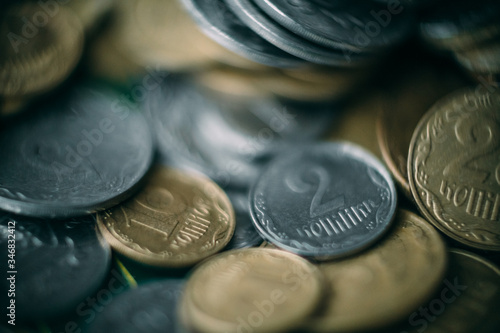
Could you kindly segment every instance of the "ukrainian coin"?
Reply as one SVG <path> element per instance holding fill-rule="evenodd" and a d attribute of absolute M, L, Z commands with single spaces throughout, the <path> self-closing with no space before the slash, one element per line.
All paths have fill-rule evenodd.
<path fill-rule="evenodd" d="M 283 249 L 302 255 L 322 259 L 342 257 L 360 251 L 378 240 L 388 229 L 395 213 L 396 201 L 396 194 L 393 182 L 388 172 L 378 160 L 360 147 L 346 143 L 319 143 L 299 147 L 287 152 L 273 160 L 254 185 L 250 198 L 251 213 L 255 226 L 264 239 Z"/>
<path fill-rule="evenodd" d="M 161 332 L 178 333 L 182 332 L 180 325 L 177 318 L 177 306 L 182 294 L 182 290 L 184 282 L 181 280 L 166 280 L 164 281 L 154 282 L 143 285 L 119 295 L 110 304 L 105 306 L 101 313 L 96 316 L 96 320 L 90 327 L 89 332 L 104 333 L 110 332 L 135 333 L 147 332 L 148 333 Z"/>
<path fill-rule="evenodd" d="M 153 142 L 147 122 L 134 106 L 127 101 L 123 101 L 116 92 L 104 86 L 93 83 L 85 83 L 72 87 L 63 93 L 59 99 L 39 105 L 34 112 L 24 119 L 15 119 L 11 122 L 2 124 L 4 128 L 0 132 L 0 145 L 2 149 L 2 158 L 0 162 L 0 208 L 5 210 L 24 215 L 43 217 L 62 217 L 83 215 L 110 207 L 125 199 L 137 186 L 150 167 L 153 156 Z"/>
<path fill-rule="evenodd" d="M 113 208 L 98 214 L 97 219 L 98 225 L 105 238 L 116 251 L 137 261 L 150 265 L 166 267 L 183 267 L 192 265 L 222 250 L 230 240 L 233 234 L 235 226 L 234 212 L 230 202 L 225 194 L 217 185 L 207 178 L 196 175 L 162 167 L 158 167 L 153 173 L 145 187 L 132 198 Z"/>
<path fill-rule="evenodd" d="M 290 67 L 300 65 L 304 61 L 285 52 L 263 39 L 240 21 L 227 7 L 224 0 L 205 1 L 201 0 L 182 0 L 188 11 L 204 33 L 214 40 L 230 50 L 240 55 L 262 64 L 277 67 Z"/>
<path fill-rule="evenodd" d="M 292 254 L 281 251 L 261 248 L 230 251 L 207 261 L 196 269 L 187 282 L 181 304 L 185 307 L 187 323 L 198 332 L 235 332 L 243 330 L 257 332 L 280 332 L 295 327 L 314 310 L 321 298 L 323 280 L 317 269 L 305 260 Z"/>
<path fill-rule="evenodd" d="M 10 7 L 3 20 L 0 24 L 0 35 L 5 37 L 0 43 L 0 95 L 7 97 L 17 97 L 42 93 L 55 87 L 65 79 L 77 64 L 82 52 L 84 38 L 83 29 L 79 20 L 71 11 L 62 6 L 56 11 L 47 12 L 38 4 L 31 2 L 27 2 Z"/>
<path fill-rule="evenodd" d="M 341 51 L 321 46 L 290 32 L 263 13 L 259 7 L 258 7 L 249 0 L 238 0 L 234 1 L 226 1 L 227 4 L 239 18 L 260 36 L 272 44 L 289 53 L 310 62 L 318 64 L 340 66 L 349 66 L 360 62 L 364 58 L 359 54 L 353 53 L 350 57 L 346 57 Z"/>
<path fill-rule="evenodd" d="M 416 215 L 407 211 L 399 210 L 396 216 L 395 226 L 386 237 L 371 249 L 357 256 L 340 261 L 325 263 L 319 266 L 330 286 L 325 304 L 311 320 L 311 330 L 323 332 L 341 332 L 362 331 L 382 327 L 395 322 L 403 318 L 429 298 L 440 283 L 444 275 L 446 266 L 446 251 L 444 243 L 436 230 L 424 220 Z"/>
<path fill-rule="evenodd" d="M 78 304 L 83 302 L 85 298 L 96 292 L 108 273 L 111 256 L 110 248 L 96 232 L 94 219 L 90 216 L 60 221 L 54 221 L 15 216 L 2 213 L 0 217 L 0 246 L 6 253 L 9 240 L 15 239 L 15 260 L 7 262 L 7 258 L 1 262 L 2 272 L 7 272 L 7 277 L 13 273 L 15 281 L 15 310 L 17 320 L 22 322 L 44 320 L 75 311 Z M 5 279 L 2 283 L 2 294 L 6 296 L 10 285 Z M 2 305 L 7 298 L 2 297 Z"/>
<path fill-rule="evenodd" d="M 262 239 L 256 230 L 251 219 L 248 204 L 248 196 L 246 192 L 242 191 L 231 191 L 230 189 L 227 193 L 235 212 L 236 225 L 233 237 L 224 250 L 229 250 L 252 247 L 262 243 Z"/>
<path fill-rule="evenodd" d="M 413 20 L 412 10 L 403 6 L 385 6 L 367 1 L 351 3 L 347 1 L 309 0 L 256 0 L 255 3 L 280 24 L 297 34 L 318 44 L 336 49 L 343 50 L 345 55 L 353 55 L 357 53 L 377 50 L 388 47 L 404 39 L 411 31 Z"/>
<path fill-rule="evenodd" d="M 420 122 L 414 132 L 409 150 L 408 165 L 409 182 L 414 199 L 423 215 L 439 229 L 447 235 L 460 242 L 473 247 L 488 250 L 500 250 L 500 155 L 498 151 L 500 147 L 500 93 L 483 92 L 479 89 L 468 89 L 454 93 L 436 103 Z"/>

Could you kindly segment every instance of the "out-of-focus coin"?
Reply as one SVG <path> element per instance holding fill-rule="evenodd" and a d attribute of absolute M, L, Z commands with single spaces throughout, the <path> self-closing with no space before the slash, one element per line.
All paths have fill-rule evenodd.
<path fill-rule="evenodd" d="M 110 266 L 111 252 L 109 247 L 96 232 L 94 219 L 90 216 L 60 221 L 53 221 L 22 217 L 1 213 L 0 220 L 0 243 L 3 253 L 7 254 L 8 239 L 15 239 L 15 260 L 9 263 L 14 267 L 8 267 L 7 256 L 0 266 L 3 272 L 14 271 L 15 291 L 15 312 L 17 320 L 22 322 L 45 320 L 76 311 L 77 305 L 97 290 L 107 275 Z M 7 300 L 7 294 L 10 287 L 6 282 L 2 280 L 2 306 Z"/>
<path fill-rule="evenodd" d="M 69 10 L 61 6 L 54 12 L 44 10 L 39 3 L 26 2 L 22 4 L 11 6 L 0 24 L 0 35 L 4 36 L 0 42 L 0 95 L 8 97 L 17 97 L 38 94 L 51 89 L 58 85 L 66 78 L 76 65 L 81 56 L 84 38 L 82 26 L 78 18 Z"/>
<path fill-rule="evenodd" d="M 263 238 L 281 248 L 301 255 L 314 257 L 319 259 L 336 258 L 352 254 L 365 248 L 380 238 L 388 229 L 395 213 L 396 203 L 396 192 L 392 179 L 383 165 L 373 156 L 358 146 L 346 143 L 320 143 L 296 147 L 274 159 L 258 180 L 253 188 L 250 198 L 251 211 L 255 226 Z"/>
<path fill-rule="evenodd" d="M 98 214 L 97 219 L 98 225 L 106 239 L 116 251 L 135 260 L 146 264 L 164 267 L 183 267 L 192 265 L 211 255 L 220 251 L 225 247 L 232 237 L 235 226 L 234 212 L 230 202 L 225 194 L 217 185 L 207 178 L 196 175 L 162 167 L 157 167 L 145 187 L 132 198 L 113 208 Z"/>
<path fill-rule="evenodd" d="M 373 248 L 357 256 L 340 261 L 325 263 L 319 266 L 330 286 L 325 304 L 311 320 L 311 330 L 322 332 L 355 332 L 382 327 L 393 323 L 403 318 L 430 297 L 441 281 L 446 269 L 446 251 L 444 243 L 436 230 L 423 219 L 408 211 L 400 210 L 397 214 L 394 228 L 384 239 Z"/>
<path fill-rule="evenodd" d="M 415 130 L 411 142 L 408 160 L 408 172 L 411 191 L 419 209 L 426 218 L 447 235 L 460 242 L 473 247 L 488 250 L 500 250 L 500 156 L 498 152 L 500 147 L 500 92 L 491 93 L 475 89 L 469 89 L 456 92 L 438 101 L 422 119 Z"/>
<path fill-rule="evenodd" d="M 339 50 L 345 50 L 344 55 L 355 54 L 379 49 L 391 46 L 406 37 L 411 30 L 413 21 L 413 15 L 410 7 L 400 6 L 388 6 L 367 1 L 352 3 L 345 1 L 311 0 L 256 0 L 255 3 L 261 7 L 266 13 L 278 22 L 295 33 L 316 43 Z"/>
<path fill-rule="evenodd" d="M 392 333 L 411 333 L 420 332 L 439 333 L 443 332 L 472 333 L 480 332 L 485 333 L 497 333 L 500 328 L 500 319 L 496 310 L 500 305 L 500 269 L 489 261 L 475 254 L 461 250 L 451 249 L 449 253 L 449 267 L 441 286 L 433 299 L 421 306 L 409 315 L 406 327 L 399 327 Z"/>
<path fill-rule="evenodd" d="M 353 53 L 349 58 L 344 55 L 342 51 L 324 47 L 314 43 L 291 32 L 270 18 L 258 7 L 251 0 L 236 0 L 232 1 L 226 1 L 227 4 L 239 18 L 260 36 L 272 44 L 289 53 L 312 63 L 325 65 L 344 66 L 351 66 L 358 63 L 366 57 L 359 53 Z"/>
<path fill-rule="evenodd" d="M 484 74 L 491 73 L 495 75 L 500 75 L 500 40 L 495 43 L 489 43 L 485 45 L 462 52 L 454 54 L 459 63 L 468 70 L 472 72 L 480 73 Z"/>
<path fill-rule="evenodd" d="M 408 152 L 412 134 L 420 119 L 438 99 L 462 86 L 466 85 L 465 79 L 458 75 L 455 68 L 446 67 L 432 64 L 427 61 L 423 62 L 420 57 L 418 64 L 408 63 L 400 69 L 405 75 L 400 79 L 391 83 L 390 89 L 385 89 L 384 103 L 382 111 L 378 114 L 377 125 L 377 138 L 383 158 L 395 180 L 408 198 L 412 200 L 408 178 L 407 168 Z"/>
<path fill-rule="evenodd" d="M 101 313 L 97 314 L 96 319 L 89 328 L 89 332 L 102 333 L 112 332 L 135 333 L 152 333 L 156 332 L 161 333 L 182 333 L 180 322 L 177 317 L 177 308 L 178 302 L 181 297 L 184 283 L 182 280 L 166 280 L 164 281 L 152 282 L 142 285 L 135 289 L 127 291 L 114 299 L 110 304 L 105 306 Z"/>
<path fill-rule="evenodd" d="M 182 0 L 186 8 L 196 22 L 204 33 L 214 40 L 230 50 L 240 55 L 259 63 L 275 67 L 290 67 L 302 64 L 304 61 L 281 50 L 262 38 L 241 22 L 234 13 L 229 10 L 224 0 L 215 0 L 211 1 L 197 0 Z"/>
<path fill-rule="evenodd" d="M 235 212 L 236 225 L 233 237 L 224 250 L 229 250 L 252 247 L 262 243 L 262 239 L 256 230 L 252 222 L 250 215 L 248 201 L 248 193 L 242 191 L 228 190 L 227 194 L 231 202 Z"/>
<path fill-rule="evenodd" d="M 185 292 L 181 302 L 185 305 L 187 322 L 198 332 L 236 332 L 240 331 L 265 332 L 280 332 L 295 327 L 314 310 L 321 298 L 323 280 L 318 270 L 304 259 L 284 251 L 260 249 L 247 249 L 227 252 L 207 261 L 196 269 L 186 284 Z"/>
<path fill-rule="evenodd" d="M 0 159 L 0 208 L 19 214 L 42 217 L 62 217 L 83 215 L 110 207 L 125 199 L 136 188 L 151 165 L 153 157 L 153 141 L 147 121 L 130 102 L 123 101 L 117 92 L 103 85 L 87 82 L 72 87 L 62 93 L 58 99 L 39 105 L 25 118 L 18 118 L 4 124 L 0 134 L 0 145 L 2 149 L 2 159 Z"/>

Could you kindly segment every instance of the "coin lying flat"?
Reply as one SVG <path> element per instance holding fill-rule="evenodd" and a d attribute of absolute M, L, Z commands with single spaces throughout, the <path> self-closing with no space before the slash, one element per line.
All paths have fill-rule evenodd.
<path fill-rule="evenodd" d="M 243 191 L 228 190 L 227 194 L 231 202 L 235 212 L 236 227 L 232 238 L 225 248 L 225 250 L 231 250 L 252 247 L 262 243 L 262 239 L 255 229 L 250 216 L 248 204 L 248 194 Z"/>
<path fill-rule="evenodd" d="M 444 243 L 436 230 L 423 219 L 408 211 L 400 210 L 397 214 L 394 229 L 374 247 L 357 256 L 340 261 L 324 263 L 319 266 L 330 286 L 325 304 L 310 321 L 312 330 L 322 332 L 343 332 L 360 331 L 377 328 L 396 322 L 409 314 L 432 295 L 444 275 L 446 266 L 446 251 Z"/>
<path fill-rule="evenodd" d="M 7 250 L 8 239 L 13 239 L 8 227 L 14 225 L 15 247 L 15 268 L 7 269 L 7 257 L 1 264 L 2 272 L 15 270 L 15 294 L 16 316 L 18 320 L 23 322 L 43 320 L 75 311 L 77 306 L 98 289 L 107 275 L 110 266 L 111 252 L 109 247 L 96 232 L 94 219 L 90 216 L 60 221 L 54 221 L 15 216 L 1 213 L 0 218 L 0 248 Z M 2 294 L 7 296 L 7 290 L 3 290 L 2 282 Z M 2 297 L 2 305 L 7 298 Z"/>
<path fill-rule="evenodd" d="M 187 282 L 181 304 L 185 312 L 186 323 L 198 332 L 235 332 L 245 330 L 255 332 L 280 332 L 296 326 L 314 310 L 320 300 L 322 284 L 322 278 L 317 269 L 305 260 L 297 256 L 283 251 L 259 248 L 230 251 L 205 262 L 196 269 Z"/>
<path fill-rule="evenodd" d="M 408 172 L 411 191 L 419 209 L 426 218 L 447 235 L 460 242 L 473 247 L 488 250 L 500 250 L 500 155 L 497 151 L 500 147 L 500 93 L 491 93 L 475 89 L 469 89 L 456 92 L 437 102 L 420 122 L 414 132 L 411 142 L 408 161 Z"/>
<path fill-rule="evenodd" d="M 182 0 L 186 8 L 196 22 L 204 33 L 214 40 L 230 50 L 253 61 L 266 65 L 277 67 L 288 67 L 300 65 L 304 61 L 285 52 L 263 39 L 242 23 L 228 8 L 224 0 L 205 1 L 201 0 Z"/>
<path fill-rule="evenodd" d="M 358 146 L 346 143 L 320 143 L 296 147 L 275 158 L 261 175 L 251 191 L 250 204 L 253 221 L 257 229 L 264 239 L 283 249 L 302 255 L 323 259 L 346 256 L 366 248 L 381 237 L 388 229 L 395 213 L 396 201 L 395 187 L 388 172 L 376 158 Z"/>
<path fill-rule="evenodd" d="M 47 13 L 39 5 L 31 2 L 26 2 L 21 5 L 17 5 L 10 7 L 5 15 L 5 19 L 0 24 L 0 35 L 4 36 L 0 43 L 0 95 L 8 97 L 17 97 L 38 94 L 50 90 L 62 82 L 75 67 L 82 53 L 84 39 L 83 28 L 78 18 L 69 10 L 62 6 L 58 7 L 58 11 Z"/>
<path fill-rule="evenodd" d="M 167 280 L 163 281 L 153 282 L 142 285 L 135 289 L 127 291 L 117 297 L 99 313 L 89 329 L 89 332 L 103 333 L 111 332 L 136 333 L 145 332 L 149 333 L 160 332 L 178 333 L 182 332 L 180 325 L 177 318 L 177 304 L 182 294 L 182 290 L 184 283 L 182 280 Z"/>
<path fill-rule="evenodd" d="M 227 245 L 233 234 L 235 226 L 234 212 L 230 202 L 225 194 L 217 185 L 207 178 L 163 167 L 157 167 L 152 174 L 144 188 L 132 198 L 113 208 L 98 214 L 97 219 L 98 225 L 105 238 L 116 251 L 135 260 L 146 264 L 164 267 L 179 267 L 192 265 L 211 255 L 220 251 Z"/>
<path fill-rule="evenodd" d="M 0 208 L 5 210 L 24 215 L 43 217 L 60 217 L 77 216 L 104 209 L 116 204 L 131 194 L 151 166 L 153 155 L 153 142 L 147 122 L 134 106 L 121 101 L 119 94 L 108 87 L 90 82 L 70 87 L 58 99 L 38 105 L 26 118 L 18 118 L 4 124 L 0 134 L 0 145 L 2 149 L 2 159 L 0 159 Z"/>

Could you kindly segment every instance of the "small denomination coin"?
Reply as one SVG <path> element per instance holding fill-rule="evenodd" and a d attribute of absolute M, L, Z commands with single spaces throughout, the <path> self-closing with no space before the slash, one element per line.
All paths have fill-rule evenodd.
<path fill-rule="evenodd" d="M 234 212 L 230 202 L 226 195 L 217 185 L 207 178 L 193 174 L 158 166 L 152 173 L 145 187 L 133 197 L 118 206 L 98 214 L 97 219 L 98 225 L 105 238 L 116 251 L 139 262 L 160 267 L 184 267 L 192 265 L 211 255 L 221 251 L 231 239 L 235 226 Z"/>
<path fill-rule="evenodd" d="M 409 150 L 408 165 L 409 182 L 414 199 L 423 215 L 439 229 L 453 239 L 470 246 L 487 250 L 500 250 L 500 155 L 497 151 L 500 147 L 500 92 L 489 93 L 486 89 L 467 89 L 455 92 L 437 102 L 421 120 L 414 132 Z"/>
<path fill-rule="evenodd" d="M 305 61 L 283 51 L 262 38 L 245 25 L 240 20 L 232 11 L 228 9 L 224 0 L 214 0 L 210 1 L 200 0 L 182 0 L 188 11 L 204 33 L 217 42 L 232 51 L 256 62 L 275 67 L 290 67 L 302 64 Z"/>
<path fill-rule="evenodd" d="M 179 299 L 181 298 L 184 281 L 180 280 L 166 280 L 162 281 L 152 282 L 142 285 L 134 289 L 127 291 L 113 299 L 111 303 L 105 306 L 101 313 L 97 314 L 95 320 L 91 325 L 88 332 L 103 333 L 111 332 L 150 333 L 159 332 L 178 333 L 182 332 L 180 324 L 177 317 L 177 308 Z"/>
<path fill-rule="evenodd" d="M 394 323 L 408 315 L 416 308 L 430 297 L 443 278 L 447 262 L 446 248 L 438 232 L 426 221 L 414 214 L 400 209 L 396 216 L 395 225 L 388 235 L 374 247 L 354 257 L 339 261 L 324 263 L 319 266 L 330 286 L 325 303 L 312 318 L 310 328 L 320 332 L 351 332 L 379 328 Z"/>
<path fill-rule="evenodd" d="M 137 186 L 151 166 L 153 155 L 153 140 L 146 120 L 132 104 L 122 100 L 117 92 L 103 85 L 87 82 L 72 87 L 57 99 L 37 106 L 29 117 L 15 119 L 11 122 L 3 124 L 0 134 L 0 145 L 2 149 L 2 158 L 0 162 L 0 208 L 19 214 L 43 217 L 62 217 L 83 215 L 110 207 L 126 198 Z"/>
<path fill-rule="evenodd" d="M 15 247 L 14 260 L 7 262 L 7 258 L 0 264 L 3 274 L 14 275 L 15 295 L 15 312 L 17 320 L 22 322 L 44 320 L 76 311 L 77 306 L 96 291 L 104 280 L 108 273 L 111 257 L 110 248 L 96 231 L 94 219 L 90 216 L 66 220 L 51 221 L 10 215 L 1 212 L 0 221 L 0 246 L 6 254 L 9 241 L 15 239 Z M 7 295 L 10 284 L 5 278 L 1 285 L 2 289 L 2 306 L 7 300 Z"/>
<path fill-rule="evenodd" d="M 283 251 L 259 248 L 230 251 L 205 262 L 196 269 L 187 282 L 181 303 L 186 312 L 185 316 L 188 325 L 193 327 L 198 332 L 234 332 L 241 331 L 264 332 L 280 332 L 295 327 L 315 309 L 321 298 L 323 280 L 317 269 L 304 259 Z"/>
<path fill-rule="evenodd" d="M 248 193 L 242 191 L 228 190 L 227 194 L 231 202 L 235 212 L 236 227 L 232 239 L 225 248 L 225 250 L 229 250 L 252 247 L 262 243 L 262 239 L 256 230 L 252 222 L 250 215 L 248 201 Z"/>
<path fill-rule="evenodd" d="M 253 221 L 257 229 L 263 238 L 283 249 L 302 255 L 323 259 L 340 257 L 352 254 L 365 248 L 377 240 L 388 230 L 396 209 L 396 193 L 393 181 L 384 166 L 373 156 L 358 146 L 346 143 L 320 143 L 295 147 L 275 158 L 259 178 L 253 188 L 250 197 L 250 204 Z"/>
<path fill-rule="evenodd" d="M 58 6 L 50 16 L 38 4 L 31 2 L 25 2 L 20 5 L 15 5 L 9 8 L 4 18 L 0 23 L 0 35 L 4 36 L 0 42 L 0 95 L 11 97 L 17 97 L 29 95 L 35 95 L 50 90 L 62 82 L 74 68 L 80 58 L 83 49 L 84 37 L 83 29 L 80 21 L 72 11 L 62 6 Z"/>

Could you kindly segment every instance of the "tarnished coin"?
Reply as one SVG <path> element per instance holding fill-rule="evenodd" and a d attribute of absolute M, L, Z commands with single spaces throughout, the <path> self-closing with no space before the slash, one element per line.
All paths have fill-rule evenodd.
<path fill-rule="evenodd" d="M 204 33 L 214 40 L 230 50 L 240 55 L 259 63 L 275 67 L 290 67 L 302 64 L 304 61 L 289 54 L 276 47 L 262 38 L 241 22 L 234 13 L 229 10 L 224 0 L 181 0 L 184 4 L 187 10 Z"/>
<path fill-rule="evenodd" d="M 328 294 L 324 305 L 310 321 L 310 328 L 315 331 L 324 332 L 357 332 L 381 327 L 394 323 L 408 315 L 416 308 L 430 297 L 443 278 L 446 267 L 446 251 L 444 243 L 436 230 L 424 220 L 416 215 L 407 211 L 399 210 L 396 216 L 395 225 L 388 235 L 374 247 L 357 256 L 340 261 L 324 263 L 319 266 L 329 284 Z"/>
<path fill-rule="evenodd" d="M 165 267 L 183 267 L 192 265 L 211 255 L 220 251 L 225 247 L 232 237 L 235 226 L 234 212 L 230 202 L 226 195 L 215 183 L 204 177 L 158 166 L 153 172 L 144 188 L 133 197 L 119 205 L 98 214 L 97 219 L 98 225 L 105 238 L 116 251 L 139 262 L 151 265 Z"/>
<path fill-rule="evenodd" d="M 449 266 L 445 277 L 434 298 L 421 306 L 408 316 L 407 325 L 393 330 L 384 330 L 384 332 L 399 333 L 415 333 L 419 332 L 438 333 L 446 332 L 463 333 L 497 333 L 500 329 L 500 321 L 497 310 L 500 305 L 500 268 L 487 260 L 475 254 L 461 250 L 451 249 L 449 253 Z"/>
<path fill-rule="evenodd" d="M 491 93 L 477 89 L 469 89 L 456 92 L 437 102 L 419 123 L 412 137 L 408 160 L 408 172 L 411 191 L 419 209 L 426 218 L 447 235 L 460 242 L 473 247 L 488 250 L 500 250 L 500 93 Z"/>
<path fill-rule="evenodd" d="M 28 117 L 14 119 L 10 122 L 2 124 L 0 132 L 0 145 L 2 149 L 2 157 L 0 161 L 0 208 L 5 210 L 24 215 L 43 217 L 62 217 L 82 215 L 104 209 L 114 205 L 128 197 L 137 186 L 151 166 L 153 155 L 153 140 L 146 120 L 130 102 L 123 100 L 117 92 L 103 85 L 87 82 L 72 87 L 62 93 L 58 99 L 38 105 Z"/>
<path fill-rule="evenodd" d="M 101 313 L 97 314 L 95 319 L 88 331 L 98 333 L 118 332 L 127 333 L 162 333 L 166 332 L 171 333 L 181 333 L 182 331 L 180 324 L 177 317 L 177 310 L 178 302 L 181 298 L 184 281 L 180 280 L 166 280 L 164 281 L 153 282 L 142 285 L 135 289 L 127 291 L 114 299 L 110 304 L 105 306 Z"/>
<path fill-rule="evenodd" d="M 360 147 L 346 143 L 320 143 L 300 146 L 285 152 L 272 161 L 253 187 L 250 197 L 250 204 L 253 221 L 257 229 L 263 238 L 283 249 L 302 255 L 323 259 L 341 257 L 360 251 L 375 242 L 388 230 L 396 209 L 396 191 L 392 180 L 388 172 L 378 160 Z"/>
<path fill-rule="evenodd" d="M 15 313 L 17 320 L 23 322 L 45 320 L 70 313 L 75 313 L 77 306 L 98 289 L 107 275 L 110 266 L 111 254 L 110 248 L 96 231 L 94 219 L 90 216 L 60 221 L 53 221 L 22 217 L 0 213 L 0 247 L 5 258 L 0 264 L 3 274 L 14 276 L 13 280 L 3 280 L 1 285 L 2 299 L 2 307 L 8 301 L 7 296 L 12 281 L 15 289 Z M 13 261 L 7 261 L 7 251 L 9 240 L 15 240 L 15 250 L 12 255 Z"/>
<path fill-rule="evenodd" d="M 224 332 L 280 332 L 295 327 L 315 309 L 321 297 L 323 281 L 319 271 L 304 259 L 283 251 L 259 248 L 230 251 L 216 257 L 204 263 L 196 269 L 187 282 L 182 300 L 186 313 L 187 324 L 199 332 L 219 333 Z"/>
<path fill-rule="evenodd" d="M 256 230 L 252 222 L 250 215 L 248 201 L 248 193 L 242 191 L 228 190 L 227 194 L 231 202 L 235 212 L 236 227 L 232 238 L 224 250 L 231 250 L 252 247 L 262 243 L 262 239 Z"/>
<path fill-rule="evenodd" d="M 50 90 L 62 82 L 70 73 L 76 65 L 81 56 L 84 40 L 83 29 L 79 19 L 68 9 L 63 6 L 57 6 L 57 10 L 44 8 L 43 4 L 31 2 L 25 2 L 19 5 L 11 6 L 0 23 L 0 33 L 3 37 L 0 42 L 0 95 L 8 97 L 17 97 L 38 94 Z"/>

